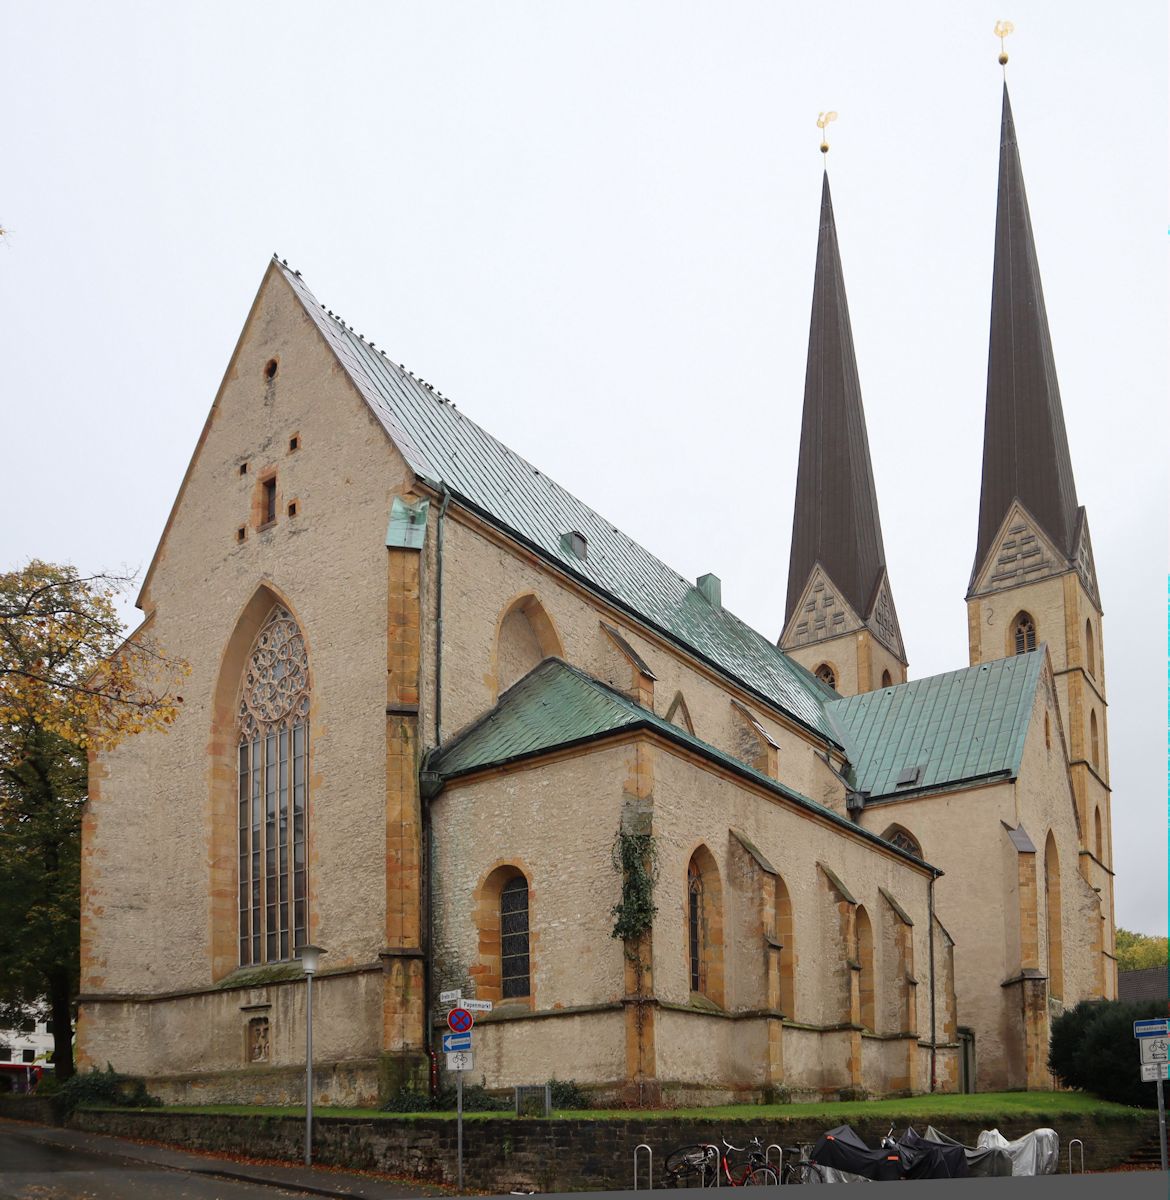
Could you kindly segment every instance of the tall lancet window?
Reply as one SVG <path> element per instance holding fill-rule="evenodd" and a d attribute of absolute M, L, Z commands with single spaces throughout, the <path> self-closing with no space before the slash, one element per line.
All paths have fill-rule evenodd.
<path fill-rule="evenodd" d="M 291 959 L 307 941 L 307 843 L 309 670 L 303 636 L 290 612 L 277 604 L 261 627 L 246 663 L 239 704 L 238 832 L 239 838 L 239 942 L 241 966 Z"/>

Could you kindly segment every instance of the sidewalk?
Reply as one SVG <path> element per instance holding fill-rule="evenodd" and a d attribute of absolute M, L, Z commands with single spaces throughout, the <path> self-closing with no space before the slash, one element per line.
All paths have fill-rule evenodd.
<path fill-rule="evenodd" d="M 437 1185 L 400 1181 L 387 1176 L 348 1172 L 325 1166 L 306 1167 L 278 1163 L 242 1161 L 153 1144 L 0 1118 L 0 1126 L 6 1135 L 118 1159 L 126 1159 L 195 1174 L 289 1189 L 313 1195 L 351 1200 L 408 1200 L 412 1198 L 452 1195 L 452 1189 Z"/>

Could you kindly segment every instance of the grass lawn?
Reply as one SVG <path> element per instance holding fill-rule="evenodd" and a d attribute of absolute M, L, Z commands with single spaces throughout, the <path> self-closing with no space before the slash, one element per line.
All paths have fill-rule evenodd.
<path fill-rule="evenodd" d="M 1150 1111 L 1112 1103 L 1080 1092 L 1025 1092 L 924 1095 L 901 1099 L 773 1105 L 735 1105 L 667 1110 L 632 1110 L 626 1109 L 558 1111 L 552 1119 L 636 1119 L 651 1120 L 673 1118 L 735 1120 L 766 1120 L 809 1119 L 822 1122 L 828 1127 L 862 1118 L 867 1120 L 880 1118 L 919 1120 L 926 1118 L 942 1120 L 949 1116 L 982 1120 L 992 1125 L 1010 1118 L 1028 1119 L 1040 1123 L 1057 1121 L 1063 1117 L 1093 1115 L 1147 1119 Z M 153 1112 L 304 1118 L 304 1106 L 181 1105 L 138 1111 Z M 454 1112 L 387 1113 L 376 1109 L 339 1108 L 315 1106 L 314 1117 L 392 1120 L 411 1120 L 429 1117 L 454 1118 Z M 465 1113 L 466 1120 L 515 1119 L 510 1112 Z"/>

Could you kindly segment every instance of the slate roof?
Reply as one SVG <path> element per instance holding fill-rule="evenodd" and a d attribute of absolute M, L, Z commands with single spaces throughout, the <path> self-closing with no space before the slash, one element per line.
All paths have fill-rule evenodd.
<path fill-rule="evenodd" d="M 896 850 L 900 856 L 916 863 L 922 862 L 862 827 L 659 716 L 563 660 L 547 658 L 501 696 L 494 708 L 432 752 L 423 768 L 449 780 L 484 769 L 635 729 L 650 729 L 672 741 L 726 767 L 868 841 Z"/>
<path fill-rule="evenodd" d="M 972 581 L 982 565 L 1013 500 L 1017 496 L 1067 558 L 1074 558 L 1078 504 L 1039 269 L 1009 95 L 1004 84 L 982 477 L 977 546 Z"/>
<path fill-rule="evenodd" d="M 790 621 L 815 564 L 819 561 L 841 594 L 863 621 L 869 617 L 885 563 L 885 556 L 858 373 L 827 171 L 823 181 L 817 254 L 810 327 L 785 621 Z"/>
<path fill-rule="evenodd" d="M 1045 659 L 1043 646 L 1036 651 L 846 698 L 830 705 L 830 715 L 841 730 L 852 769 L 852 784 L 875 799 L 943 788 L 965 782 L 1014 778 L 1018 773 L 1036 688 Z M 920 768 L 917 779 L 901 788 L 897 782 L 904 770 Z"/>
<path fill-rule="evenodd" d="M 1170 972 L 1166 966 L 1156 966 L 1148 968 L 1118 971 L 1118 999 L 1124 1002 L 1132 1002 L 1150 1000 L 1170 1000 Z"/>
<path fill-rule="evenodd" d="M 326 311 L 296 272 L 274 260 L 373 412 L 418 477 L 437 488 L 441 483 L 464 503 L 660 631 L 831 742 L 837 741 L 823 706 L 836 694 L 767 639 L 722 607 L 713 606 L 696 587 L 464 415 L 427 385 Z M 587 557 L 581 560 L 562 544 L 562 536 L 575 530 L 587 537 Z"/>

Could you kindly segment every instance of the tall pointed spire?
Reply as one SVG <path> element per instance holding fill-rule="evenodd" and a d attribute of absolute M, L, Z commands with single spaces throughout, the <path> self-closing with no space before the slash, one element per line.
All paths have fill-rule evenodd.
<path fill-rule="evenodd" d="M 1078 506 L 1050 335 L 1010 101 L 1005 82 L 1003 98 L 982 482 L 977 545 L 972 583 L 981 568 L 1014 501 L 1018 499 L 1060 553 L 1071 560 L 1077 554 Z"/>
<path fill-rule="evenodd" d="M 885 556 L 854 346 L 827 171 L 824 177 L 808 351 L 783 646 L 787 648 L 844 634 L 847 626 L 866 625 L 904 665 L 904 653 L 885 573 Z M 824 629 L 818 632 L 819 617 L 803 628 L 801 610 L 814 611 L 806 592 L 818 566 L 852 613 L 853 621 L 830 615 Z"/>

